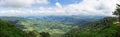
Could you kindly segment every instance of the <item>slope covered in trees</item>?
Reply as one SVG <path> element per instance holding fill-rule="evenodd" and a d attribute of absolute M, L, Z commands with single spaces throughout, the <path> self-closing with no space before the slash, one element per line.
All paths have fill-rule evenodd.
<path fill-rule="evenodd" d="M 73 29 L 64 35 L 66 37 L 120 37 L 120 26 L 118 24 L 117 26 L 116 19 L 115 17 L 107 17 L 105 18 L 100 20 L 92 23 L 93 24 L 87 25 L 81 28 L 77 28 Z"/>
<path fill-rule="evenodd" d="M 3 20 L 0 20 L 0 37 L 50 37 L 50 34 L 47 32 L 38 32 L 34 30 L 34 31 L 25 32 L 20 29 L 16 27 L 15 26 L 15 25 L 10 24 L 7 22 Z"/>
<path fill-rule="evenodd" d="M 0 37 L 25 37 L 26 35 L 26 33 L 19 29 L 15 27 L 15 26 L 8 23 L 6 21 L 0 20 Z"/>

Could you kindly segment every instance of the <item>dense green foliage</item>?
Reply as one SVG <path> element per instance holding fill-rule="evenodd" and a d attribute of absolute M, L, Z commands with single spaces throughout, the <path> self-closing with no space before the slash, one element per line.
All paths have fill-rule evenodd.
<path fill-rule="evenodd" d="M 119 23 L 120 21 L 120 5 L 118 4 L 117 3 L 116 9 L 113 13 L 113 15 L 119 16 L 118 17 Z"/>
<path fill-rule="evenodd" d="M 26 33 L 15 27 L 15 26 L 8 23 L 4 21 L 0 20 L 0 37 L 25 37 L 26 35 Z"/>
<path fill-rule="evenodd" d="M 20 29 L 11 24 L 8 23 L 8 22 L 1 20 L 0 21 L 0 37 L 50 37 L 50 34 L 46 32 L 42 32 L 40 33 L 34 30 L 35 31 L 29 31 L 28 33 L 23 31 Z"/>
<path fill-rule="evenodd" d="M 50 34 L 46 32 L 42 32 L 40 33 L 41 37 L 50 37 Z"/>
<path fill-rule="evenodd" d="M 77 28 L 73 29 L 64 35 L 66 37 L 120 37 L 120 26 L 116 25 L 118 24 L 112 24 L 115 23 L 116 19 L 117 18 L 109 17 L 105 17 L 107 18 L 102 19 L 91 24 L 83 27 L 84 28 Z"/>

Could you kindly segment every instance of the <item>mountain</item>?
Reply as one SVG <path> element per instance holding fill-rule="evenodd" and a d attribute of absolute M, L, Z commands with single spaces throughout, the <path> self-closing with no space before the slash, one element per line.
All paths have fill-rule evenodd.
<path fill-rule="evenodd" d="M 84 26 L 84 25 L 88 25 L 93 22 L 103 18 L 105 16 L 85 16 L 87 17 L 83 16 L 31 16 L 27 17 L 0 17 L 0 19 L 7 21 L 9 23 L 14 25 L 18 28 L 26 32 L 35 31 L 35 34 L 37 32 L 41 33 L 39 32 L 49 32 L 51 36 L 52 37 L 56 37 L 57 35 L 57 37 L 62 35 L 63 34 L 64 34 L 72 29 Z"/>
<path fill-rule="evenodd" d="M 30 19 L 26 18 L 12 17 L 1 17 L 0 19 L 5 20 L 11 24 L 13 24 L 18 28 L 26 32 L 33 31 L 35 30 L 36 31 L 40 33 L 41 32 L 48 32 L 53 35 L 59 34 L 57 35 L 62 34 L 63 34 L 71 29 L 75 27 L 78 27 L 76 26 L 71 26 L 70 24 L 66 23 L 63 24 L 58 22 L 52 22 L 48 21 L 50 22 L 42 20 Z"/>
<path fill-rule="evenodd" d="M 120 27 L 116 22 L 117 20 L 116 19 L 118 18 L 114 17 L 106 17 L 102 19 L 94 22 L 89 25 L 87 25 L 81 28 L 76 28 L 71 30 L 64 35 L 64 37 L 120 37 Z"/>
<path fill-rule="evenodd" d="M 47 21 L 51 21 L 63 23 L 70 23 L 76 25 L 83 25 L 88 24 L 94 21 L 104 18 L 106 16 L 91 16 L 79 15 L 75 15 L 71 16 L 29 16 L 24 18 L 34 19 Z"/>

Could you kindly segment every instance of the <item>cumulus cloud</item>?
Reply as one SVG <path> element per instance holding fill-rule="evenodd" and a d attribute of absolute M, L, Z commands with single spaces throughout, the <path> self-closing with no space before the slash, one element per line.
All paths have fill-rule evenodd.
<path fill-rule="evenodd" d="M 62 5 L 58 2 L 55 3 L 55 4 L 58 8 L 62 8 Z"/>
<path fill-rule="evenodd" d="M 29 6 L 33 4 L 37 4 L 35 3 L 40 4 L 47 4 L 48 2 L 48 0 L 0 0 L 0 6 L 3 7 L 24 7 Z"/>
<path fill-rule="evenodd" d="M 47 0 L 35 0 L 35 3 L 40 4 L 48 4 L 50 2 Z"/>
<path fill-rule="evenodd" d="M 65 9 L 67 7 L 67 11 L 69 11 L 77 13 L 84 13 L 86 15 L 112 15 L 112 12 L 115 10 L 116 4 L 118 1 L 119 0 L 84 0 L 78 4 L 73 4 L 66 6 Z M 69 8 L 69 9 L 68 10 L 68 8 Z"/>
<path fill-rule="evenodd" d="M 82 2 L 74 4 L 70 4 L 66 6 L 60 6 L 62 5 L 58 2 L 56 2 L 56 7 L 52 7 L 48 8 L 42 7 L 35 9 L 22 9 L 8 10 L 1 11 L 0 14 L 6 15 L 10 15 L 8 16 L 12 15 L 13 16 L 20 15 L 24 16 L 23 15 L 27 16 L 32 15 L 37 15 L 35 16 L 40 15 L 100 15 L 111 16 L 113 11 L 114 11 L 116 7 L 116 3 L 119 3 L 120 1 L 118 0 L 83 0 Z"/>

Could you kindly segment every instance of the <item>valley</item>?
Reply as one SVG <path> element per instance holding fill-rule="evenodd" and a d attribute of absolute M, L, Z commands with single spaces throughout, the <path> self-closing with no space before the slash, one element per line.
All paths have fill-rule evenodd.
<path fill-rule="evenodd" d="M 88 17 L 84 18 L 86 17 L 74 16 L 40 16 L 38 17 L 0 17 L 0 19 L 4 20 L 10 23 L 11 24 L 15 25 L 16 27 L 26 32 L 32 31 L 36 30 L 34 31 L 41 32 L 48 32 L 52 35 L 54 36 L 58 35 L 62 35 L 71 30 L 72 29 L 84 26 L 84 25 L 91 24 L 89 23 L 99 20 L 97 19 L 101 19 L 104 17 L 95 18 L 99 16 L 94 16 Z"/>

